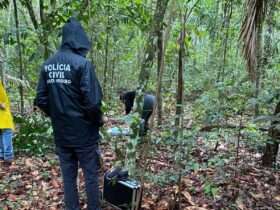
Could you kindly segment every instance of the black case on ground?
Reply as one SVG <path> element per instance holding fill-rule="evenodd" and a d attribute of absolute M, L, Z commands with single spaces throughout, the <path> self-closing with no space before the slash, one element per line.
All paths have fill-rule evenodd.
<path fill-rule="evenodd" d="M 103 199 L 105 201 L 114 207 L 121 210 L 140 210 L 141 204 L 142 194 L 142 190 L 141 185 L 138 181 L 131 179 L 119 180 L 112 178 L 113 179 L 108 178 L 105 173 L 104 178 Z"/>

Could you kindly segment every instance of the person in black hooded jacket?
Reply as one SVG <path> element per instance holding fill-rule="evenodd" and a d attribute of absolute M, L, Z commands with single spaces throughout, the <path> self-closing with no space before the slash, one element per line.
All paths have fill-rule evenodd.
<path fill-rule="evenodd" d="M 143 122 L 140 127 L 140 135 L 145 135 L 147 131 L 149 128 L 149 119 L 151 116 L 154 110 L 155 102 L 156 104 L 156 99 L 154 95 L 148 94 L 144 94 L 143 110 L 142 111 L 141 118 Z M 136 91 L 120 91 L 120 99 L 125 106 L 125 114 L 127 115 L 132 111 L 134 104 L 134 103 L 136 96 Z"/>
<path fill-rule="evenodd" d="M 91 44 L 87 36 L 80 23 L 74 18 L 70 18 L 63 27 L 62 32 L 62 43 L 61 47 L 56 54 L 51 57 L 43 64 L 37 89 L 37 95 L 35 99 L 35 105 L 39 107 L 45 114 L 51 118 L 54 133 L 56 149 L 60 162 L 64 185 L 64 191 L 65 205 L 67 210 L 80 210 L 77 186 L 78 163 L 84 172 L 89 210 L 100 210 L 99 203 L 98 177 L 99 161 L 99 155 L 98 142 L 100 138 L 99 133 L 99 127 L 102 126 L 102 113 L 101 109 L 102 91 L 98 80 L 96 76 L 94 66 L 85 57 L 90 48 Z"/>

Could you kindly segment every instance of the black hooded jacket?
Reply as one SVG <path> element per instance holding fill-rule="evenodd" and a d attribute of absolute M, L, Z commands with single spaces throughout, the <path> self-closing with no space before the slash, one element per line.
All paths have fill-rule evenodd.
<path fill-rule="evenodd" d="M 146 124 L 147 124 L 148 121 L 154 110 L 154 108 L 156 100 L 155 96 L 154 96 L 150 94 L 145 94 L 144 96 L 144 100 L 142 114 L 141 118 L 144 119 Z M 131 111 L 134 105 L 134 103 L 136 96 L 136 91 L 130 91 L 123 93 L 120 97 L 121 101 L 125 104 L 125 110 L 126 114 L 129 114 Z"/>
<path fill-rule="evenodd" d="M 85 57 L 90 48 L 90 42 L 80 23 L 74 18 L 70 18 L 63 28 L 62 33 L 62 44 L 60 50 L 53 56 L 48 59 L 42 66 L 39 83 L 37 89 L 37 95 L 35 101 L 35 105 L 45 112 L 51 119 L 54 131 L 55 141 L 56 145 L 61 146 L 73 147 L 88 146 L 96 143 L 99 139 L 99 128 L 102 124 L 102 114 L 101 110 L 102 92 L 99 82 L 96 76 L 94 66 Z"/>

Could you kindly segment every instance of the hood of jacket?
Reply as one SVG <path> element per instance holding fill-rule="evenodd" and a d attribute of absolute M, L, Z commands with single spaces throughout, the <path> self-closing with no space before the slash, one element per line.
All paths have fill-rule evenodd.
<path fill-rule="evenodd" d="M 70 49 L 76 53 L 80 55 L 85 57 L 91 47 L 91 42 L 90 42 L 88 37 L 79 21 L 75 18 L 72 17 L 67 21 L 63 27 L 62 32 L 62 40 L 61 49 Z"/>

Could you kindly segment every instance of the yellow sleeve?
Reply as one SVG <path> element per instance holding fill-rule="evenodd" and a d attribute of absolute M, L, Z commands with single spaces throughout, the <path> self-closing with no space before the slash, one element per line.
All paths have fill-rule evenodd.
<path fill-rule="evenodd" d="M 10 109 L 10 105 L 9 101 L 8 96 L 4 88 L 3 83 L 2 85 L 0 81 L 0 103 L 4 103 L 5 104 L 5 108 L 4 110 L 0 110 L 0 129 L 5 129 L 9 128 L 14 130 L 15 128 L 13 121 L 13 118 Z"/>
<path fill-rule="evenodd" d="M 5 90 L 3 86 L 2 82 L 0 82 L 0 103 L 4 103 L 6 105 L 10 104 L 9 103 L 9 101 Z"/>

